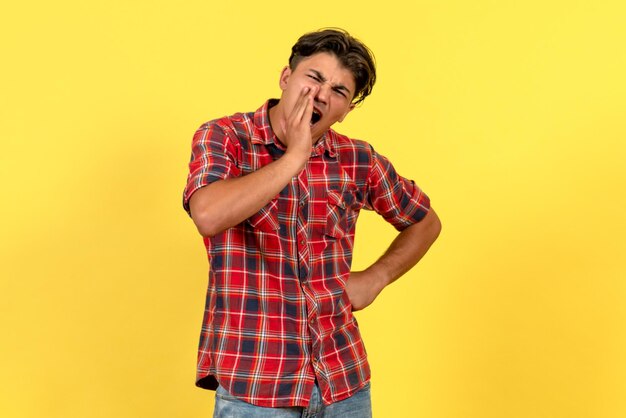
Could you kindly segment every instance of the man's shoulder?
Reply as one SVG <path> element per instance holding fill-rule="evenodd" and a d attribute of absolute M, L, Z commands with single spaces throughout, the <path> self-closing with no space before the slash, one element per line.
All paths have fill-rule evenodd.
<path fill-rule="evenodd" d="M 255 112 L 248 112 L 246 113 L 237 113 L 208 121 L 202 124 L 198 129 L 196 133 L 196 137 L 204 138 L 204 140 L 222 143 L 226 146 L 241 147 L 249 149 L 255 138 L 261 136 L 257 127 L 255 126 L 254 119 Z"/>
<path fill-rule="evenodd" d="M 334 151 L 339 155 L 340 160 L 344 161 L 348 160 L 352 160 L 356 157 L 357 160 L 362 163 L 371 159 L 373 152 L 373 148 L 367 141 L 359 139 L 352 138 L 330 129 Z"/>
<path fill-rule="evenodd" d="M 202 124 L 199 128 L 199 130 L 204 130 L 217 129 L 224 132 L 235 131 L 233 132 L 249 131 L 252 126 L 254 118 L 254 112 L 243 113 L 242 111 L 234 114 L 210 120 Z"/>

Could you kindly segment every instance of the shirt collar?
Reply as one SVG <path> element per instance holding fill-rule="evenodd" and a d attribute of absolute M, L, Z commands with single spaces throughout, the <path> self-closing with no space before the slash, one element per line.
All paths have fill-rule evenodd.
<path fill-rule="evenodd" d="M 269 109 L 278 103 L 279 99 L 268 99 L 254 114 L 254 124 L 255 128 L 251 139 L 251 143 L 268 145 L 273 144 L 281 149 L 285 149 L 276 136 L 271 126 L 269 118 Z M 336 139 L 335 132 L 329 129 L 313 147 L 312 156 L 317 156 L 325 152 L 331 157 L 336 157 L 334 144 Z"/>

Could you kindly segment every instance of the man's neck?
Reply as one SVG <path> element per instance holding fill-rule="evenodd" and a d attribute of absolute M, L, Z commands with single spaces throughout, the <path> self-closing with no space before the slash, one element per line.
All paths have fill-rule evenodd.
<path fill-rule="evenodd" d="M 282 128 L 281 120 L 284 120 L 283 112 L 280 100 L 277 104 L 269 108 L 268 115 L 268 119 L 272 130 L 277 138 L 281 144 L 285 145 L 284 140 L 280 139 L 284 137 L 284 132 Z"/>

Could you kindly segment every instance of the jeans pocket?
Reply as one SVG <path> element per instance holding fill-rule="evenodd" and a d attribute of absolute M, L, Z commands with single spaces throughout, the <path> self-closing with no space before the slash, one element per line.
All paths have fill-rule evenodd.
<path fill-rule="evenodd" d="M 238 399 L 232 395 L 221 385 L 220 384 L 216 390 L 215 397 L 221 399 L 231 401 L 235 401 Z"/>

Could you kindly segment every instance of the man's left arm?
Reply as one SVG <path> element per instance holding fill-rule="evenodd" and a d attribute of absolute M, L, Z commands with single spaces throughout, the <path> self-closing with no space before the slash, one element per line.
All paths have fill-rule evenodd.
<path fill-rule="evenodd" d="M 346 290 L 354 311 L 362 309 L 371 304 L 382 290 L 413 267 L 426 253 L 438 236 L 441 230 L 441 223 L 434 210 L 431 208 L 421 221 L 411 225 L 401 231 L 384 254 L 377 261 L 364 271 L 352 272 L 346 284 Z"/>

